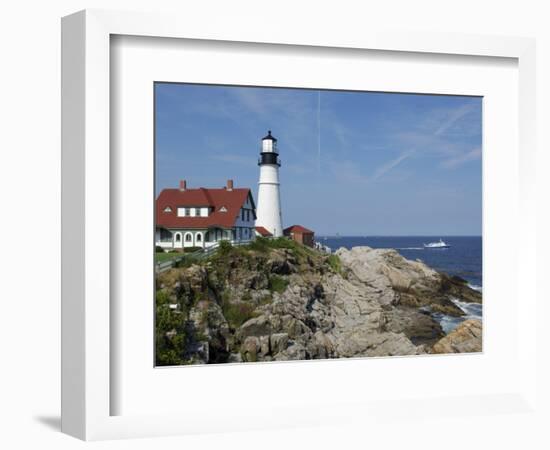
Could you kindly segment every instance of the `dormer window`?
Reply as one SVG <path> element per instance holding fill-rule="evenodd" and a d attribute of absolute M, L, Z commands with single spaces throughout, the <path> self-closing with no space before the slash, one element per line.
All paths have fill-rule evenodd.
<path fill-rule="evenodd" d="M 227 212 L 227 208 L 224 206 L 222 206 L 219 210 L 219 212 Z"/>
<path fill-rule="evenodd" d="M 163 211 L 166 213 L 168 213 L 172 212 L 172 210 L 170 206 L 166 206 L 168 207 L 165 207 Z"/>
<path fill-rule="evenodd" d="M 177 210 L 177 216 L 180 217 L 187 217 L 191 216 L 191 208 L 185 207 L 178 207 Z"/>

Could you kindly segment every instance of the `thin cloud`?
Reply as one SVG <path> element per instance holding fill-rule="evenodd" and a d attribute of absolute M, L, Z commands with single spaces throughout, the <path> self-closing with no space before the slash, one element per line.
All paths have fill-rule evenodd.
<path fill-rule="evenodd" d="M 300 164 L 286 164 L 284 169 L 288 170 L 293 173 L 302 175 L 303 174 L 307 174 L 312 172 L 311 167 L 312 166 L 308 166 Z"/>
<path fill-rule="evenodd" d="M 311 153 L 317 150 L 317 146 L 312 143 L 311 137 L 312 131 L 316 125 L 317 109 L 317 98 L 312 91 L 288 91 L 276 89 L 269 90 L 256 88 L 240 88 L 231 92 L 233 102 L 241 111 L 245 111 L 250 120 L 256 127 L 260 124 L 266 129 L 272 129 L 274 134 L 283 142 L 285 150 L 290 150 L 296 154 Z"/>
<path fill-rule="evenodd" d="M 233 96 L 240 104 L 244 108 L 253 114 L 263 116 L 269 113 L 269 111 L 266 107 L 266 96 L 264 92 L 255 90 L 254 88 L 240 88 L 230 92 L 232 92 Z"/>
<path fill-rule="evenodd" d="M 468 162 L 477 160 L 481 158 L 482 152 L 480 147 L 477 147 L 467 152 L 449 159 L 441 163 L 441 166 L 445 168 L 450 169 L 458 167 Z"/>
<path fill-rule="evenodd" d="M 371 180 L 377 180 L 385 175 L 411 156 L 414 152 L 413 150 L 409 150 L 404 152 L 396 158 L 391 160 L 377 168 Z"/>
<path fill-rule="evenodd" d="M 369 177 L 368 177 L 361 172 L 358 166 L 355 162 L 347 160 L 332 160 L 329 166 L 332 173 L 335 179 L 340 184 L 346 183 L 361 184 L 365 184 L 370 181 Z"/>
<path fill-rule="evenodd" d="M 367 175 L 362 172 L 359 165 L 353 161 L 332 159 L 329 165 L 332 173 L 337 181 L 344 183 L 351 183 L 364 185 L 376 181 L 385 176 L 398 166 L 400 164 L 415 153 L 414 150 L 409 150 L 404 152 L 397 157 L 385 163 L 377 168 L 372 176 Z"/>
<path fill-rule="evenodd" d="M 218 154 L 212 155 L 211 154 L 210 159 L 224 162 L 237 164 L 241 165 L 248 166 L 254 165 L 255 161 L 253 158 L 246 156 L 227 153 L 222 154 Z"/>
<path fill-rule="evenodd" d="M 439 136 L 443 134 L 459 121 L 461 119 L 466 116 L 472 112 L 476 109 L 476 105 L 472 103 L 468 103 L 450 112 L 447 116 L 443 123 L 441 123 L 437 130 L 433 133 L 437 136 Z"/>

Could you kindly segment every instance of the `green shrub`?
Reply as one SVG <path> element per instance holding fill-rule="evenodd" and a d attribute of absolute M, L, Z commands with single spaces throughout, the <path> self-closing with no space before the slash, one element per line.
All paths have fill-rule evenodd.
<path fill-rule="evenodd" d="M 164 290 L 158 290 L 156 293 L 156 306 L 165 305 L 169 303 L 169 297 L 168 293 Z"/>
<path fill-rule="evenodd" d="M 276 275 L 272 275 L 269 280 L 269 290 L 273 292 L 281 293 L 284 292 L 287 287 L 289 283 L 290 282 L 286 279 L 280 276 Z"/>
<path fill-rule="evenodd" d="M 155 246 L 155 252 L 158 253 L 163 253 L 164 251 L 164 249 L 160 246 Z"/>
<path fill-rule="evenodd" d="M 227 255 L 232 251 L 233 247 L 230 241 L 226 240 L 222 240 L 221 242 L 220 240 L 219 246 L 218 253 L 223 256 Z"/>
<path fill-rule="evenodd" d="M 170 299 L 168 294 L 163 290 L 159 290 L 156 294 L 155 334 L 155 353 L 157 365 L 176 365 L 184 363 L 183 356 L 185 349 L 186 338 L 185 327 L 185 318 L 169 308 Z"/>

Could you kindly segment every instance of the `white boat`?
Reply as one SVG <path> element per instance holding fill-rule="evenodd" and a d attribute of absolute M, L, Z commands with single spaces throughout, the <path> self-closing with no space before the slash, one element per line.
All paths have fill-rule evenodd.
<path fill-rule="evenodd" d="M 432 242 L 427 244 L 423 244 L 424 246 L 424 248 L 449 248 L 450 246 L 441 239 L 440 238 L 439 242 Z"/>

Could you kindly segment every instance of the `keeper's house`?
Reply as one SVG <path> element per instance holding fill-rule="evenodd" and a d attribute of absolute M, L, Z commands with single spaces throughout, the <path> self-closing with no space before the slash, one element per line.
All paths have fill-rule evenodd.
<path fill-rule="evenodd" d="M 223 239 L 235 242 L 252 240 L 255 236 L 256 209 L 251 190 L 247 188 L 234 188 L 232 180 L 228 180 L 225 187 L 214 189 L 204 188 L 188 189 L 186 181 L 182 180 L 178 189 L 163 189 L 156 201 L 156 245 L 166 250 L 179 249 L 191 247 L 208 247 Z"/>

